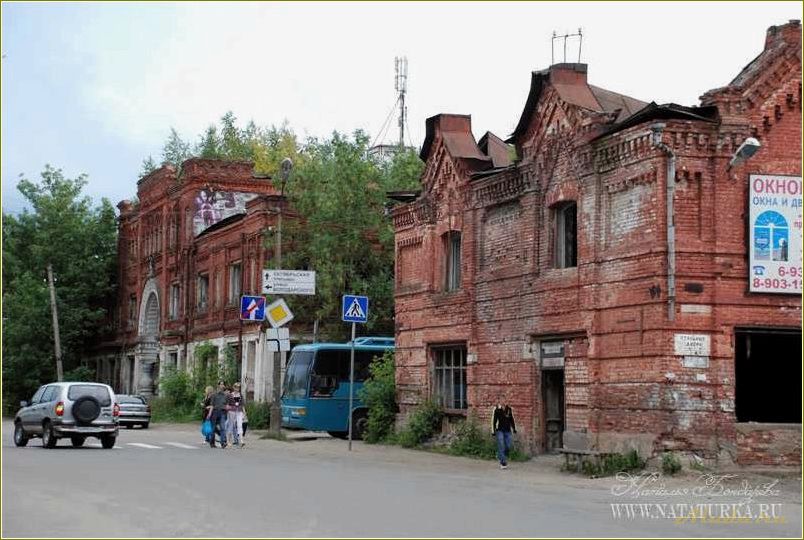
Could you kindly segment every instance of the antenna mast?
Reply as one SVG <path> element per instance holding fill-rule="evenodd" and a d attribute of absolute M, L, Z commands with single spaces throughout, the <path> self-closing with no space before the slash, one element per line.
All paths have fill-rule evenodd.
<path fill-rule="evenodd" d="M 563 62 L 567 63 L 567 39 L 570 38 L 577 37 L 579 41 L 578 50 L 578 64 L 581 60 L 581 55 L 582 41 L 583 37 L 581 28 L 579 28 L 576 34 L 571 34 L 567 33 L 563 35 L 557 35 L 555 31 L 553 31 L 551 43 L 551 65 L 555 63 L 554 54 L 555 39 L 563 39 Z"/>
<path fill-rule="evenodd" d="M 399 95 L 398 100 L 400 105 L 399 118 L 398 122 L 399 126 L 399 146 L 404 148 L 404 131 L 406 123 L 406 118 L 407 112 L 405 102 L 407 88 L 408 68 L 408 64 L 407 57 L 395 57 L 395 88 Z"/>

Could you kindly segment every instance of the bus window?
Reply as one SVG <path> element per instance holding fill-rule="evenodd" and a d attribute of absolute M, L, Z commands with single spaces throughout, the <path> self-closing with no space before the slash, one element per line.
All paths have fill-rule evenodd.
<path fill-rule="evenodd" d="M 287 397 L 298 398 L 305 398 L 307 394 L 308 375 L 314 352 L 310 351 L 294 351 L 288 365 L 285 380 L 285 386 L 283 395 Z"/>

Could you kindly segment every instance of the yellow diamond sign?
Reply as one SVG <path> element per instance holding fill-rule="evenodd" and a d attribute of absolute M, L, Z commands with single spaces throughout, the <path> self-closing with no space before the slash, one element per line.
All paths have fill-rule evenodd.
<path fill-rule="evenodd" d="M 282 326 L 292 320 L 294 317 L 286 303 L 283 299 L 278 299 L 266 307 L 266 318 L 274 329 Z"/>

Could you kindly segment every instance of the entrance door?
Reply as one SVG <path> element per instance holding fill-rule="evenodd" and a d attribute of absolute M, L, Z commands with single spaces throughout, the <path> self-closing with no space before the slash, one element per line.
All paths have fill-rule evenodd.
<path fill-rule="evenodd" d="M 543 399 L 545 414 L 545 448 L 546 452 L 554 452 L 563 447 L 564 415 L 564 373 L 563 369 L 542 370 L 542 381 Z"/>

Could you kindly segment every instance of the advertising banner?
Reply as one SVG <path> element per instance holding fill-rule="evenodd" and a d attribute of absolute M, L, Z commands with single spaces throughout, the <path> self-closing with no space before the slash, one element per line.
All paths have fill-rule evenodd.
<path fill-rule="evenodd" d="M 749 280 L 751 292 L 793 294 L 800 295 L 802 291 L 802 178 L 794 176 L 752 174 L 749 178 Z"/>

